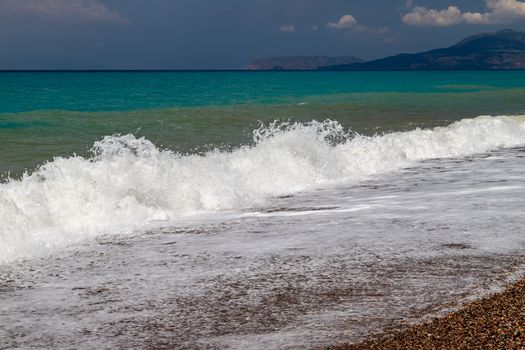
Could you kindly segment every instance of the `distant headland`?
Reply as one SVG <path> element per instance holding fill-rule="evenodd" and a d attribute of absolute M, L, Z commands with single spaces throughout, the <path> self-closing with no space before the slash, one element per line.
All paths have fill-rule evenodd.
<path fill-rule="evenodd" d="M 338 58 L 330 58 L 325 56 L 307 56 L 285 57 L 255 60 L 246 68 L 256 70 L 324 70 L 341 71 L 350 70 L 355 71 L 378 70 L 500 70 L 525 69 L 525 33 L 511 30 L 502 30 L 496 32 L 480 34 L 468 37 L 447 48 L 441 48 L 419 53 L 409 54 L 405 53 L 369 61 L 362 61 L 352 56 L 346 56 Z M 345 58 L 349 59 L 349 62 L 341 63 L 336 62 Z M 322 57 L 326 59 L 318 59 Z"/>
<path fill-rule="evenodd" d="M 328 57 L 330 56 L 317 55 L 319 56 L 298 56 L 274 57 L 254 60 L 247 67 L 248 70 L 316 70 L 321 67 L 343 65 L 364 62 L 364 61 L 356 57 L 352 56 Z"/>

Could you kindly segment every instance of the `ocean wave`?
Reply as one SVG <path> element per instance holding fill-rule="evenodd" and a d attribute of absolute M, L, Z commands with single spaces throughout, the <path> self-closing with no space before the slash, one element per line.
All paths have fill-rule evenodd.
<path fill-rule="evenodd" d="M 213 151 L 203 155 L 184 155 L 160 149 L 148 140 L 131 135 L 109 136 L 94 144 L 91 158 L 76 156 L 65 158 L 59 157 L 17 180 L 10 180 L 0 185 L 0 262 L 37 255 L 47 250 L 77 242 L 101 234 L 117 234 L 145 228 L 157 222 L 169 223 L 192 215 L 247 208 L 262 204 L 269 198 L 330 185 L 355 183 L 374 175 L 415 165 L 419 161 L 428 159 L 464 156 L 501 147 L 511 147 L 525 144 L 525 116 L 481 116 L 473 119 L 465 119 L 445 127 L 422 129 L 371 136 L 353 134 L 334 121 L 302 123 L 273 123 L 253 131 L 254 143 L 229 152 Z"/>

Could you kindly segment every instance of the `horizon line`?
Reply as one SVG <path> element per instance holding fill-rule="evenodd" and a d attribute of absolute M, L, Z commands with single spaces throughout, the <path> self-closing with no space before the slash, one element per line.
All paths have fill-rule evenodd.
<path fill-rule="evenodd" d="M 461 71 L 525 71 L 525 68 L 493 69 L 397 69 L 357 69 L 353 70 L 337 69 L 279 69 L 275 70 L 269 69 L 262 69 L 258 70 L 254 69 L 0 69 L 0 73 L 106 73 L 118 73 L 149 72 L 153 73 L 158 72 L 411 72 L 426 71 L 426 72 Z"/>

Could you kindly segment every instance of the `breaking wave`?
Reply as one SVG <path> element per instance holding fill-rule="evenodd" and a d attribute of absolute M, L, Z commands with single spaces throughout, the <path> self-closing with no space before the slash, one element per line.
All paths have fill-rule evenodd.
<path fill-rule="evenodd" d="M 254 131 L 254 143 L 229 152 L 214 151 L 203 155 L 183 155 L 159 149 L 150 141 L 130 135 L 106 137 L 93 145 L 91 158 L 79 157 L 57 158 L 19 180 L 10 180 L 0 185 L 0 263 L 31 256 L 51 248 L 68 244 L 101 234 L 123 233 L 145 228 L 160 221 L 167 224 L 192 215 L 240 209 L 262 204 L 266 199 L 328 185 L 354 183 L 373 175 L 407 167 L 426 159 L 465 156 L 501 147 L 511 147 L 525 144 L 525 116 L 482 116 L 472 119 L 465 119 L 445 127 L 407 131 L 374 136 L 354 135 L 334 121 L 302 123 L 274 123 Z"/>

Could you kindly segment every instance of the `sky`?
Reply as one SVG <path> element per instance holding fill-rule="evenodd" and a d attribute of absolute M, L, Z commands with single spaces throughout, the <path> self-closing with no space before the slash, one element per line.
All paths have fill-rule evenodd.
<path fill-rule="evenodd" d="M 0 69 L 241 69 L 257 58 L 294 55 L 353 55 L 367 60 L 404 52 L 416 52 L 451 45 L 469 35 L 503 29 L 525 30 L 525 1 L 513 0 L 243 0 L 0 0 Z"/>

